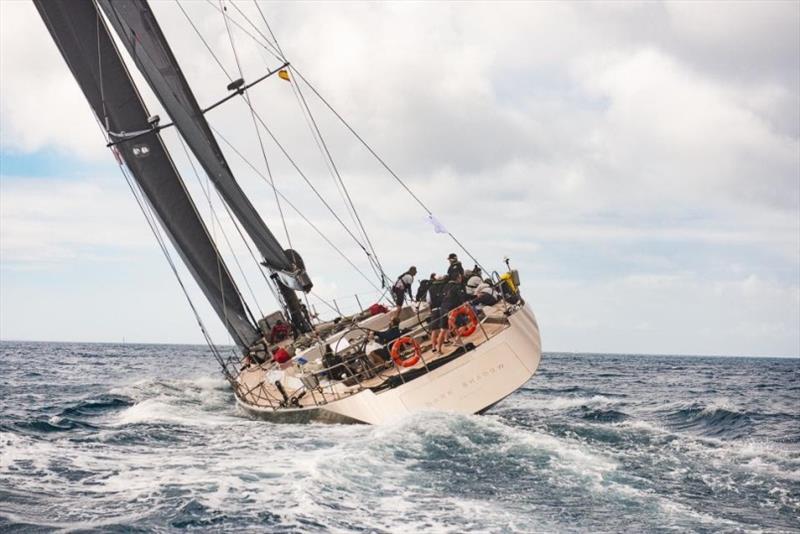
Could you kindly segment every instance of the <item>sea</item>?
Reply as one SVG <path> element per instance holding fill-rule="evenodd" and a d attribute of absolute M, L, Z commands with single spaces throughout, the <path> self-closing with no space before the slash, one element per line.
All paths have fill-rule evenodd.
<path fill-rule="evenodd" d="M 207 347 L 178 345 L 30 343 L 0 341 L 0 532 L 168 532 L 190 530 L 229 532 L 800 532 L 800 359 L 545 353 L 538 373 L 522 388 L 480 417 L 431 412 L 412 416 L 385 426 L 314 424 L 290 425 L 251 420 L 239 410 Z"/>

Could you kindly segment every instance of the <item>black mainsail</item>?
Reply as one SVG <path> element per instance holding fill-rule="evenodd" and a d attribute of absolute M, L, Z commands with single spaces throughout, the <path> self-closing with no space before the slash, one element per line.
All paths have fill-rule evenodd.
<path fill-rule="evenodd" d="M 116 31 L 130 55 L 203 168 L 263 257 L 268 268 L 281 273 L 281 281 L 296 290 L 311 290 L 311 284 L 301 265 L 293 264 L 235 179 L 203 113 L 148 3 L 144 0 L 96 0 Z"/>
<path fill-rule="evenodd" d="M 116 149 L 137 182 L 183 260 L 237 344 L 244 349 L 249 348 L 260 336 L 248 314 L 237 288 L 228 271 L 159 136 L 148 124 L 148 112 L 130 77 L 105 25 L 101 14 L 91 0 L 33 0 L 60 51 L 99 120 L 109 132 L 144 132 L 134 140 L 117 145 Z"/>

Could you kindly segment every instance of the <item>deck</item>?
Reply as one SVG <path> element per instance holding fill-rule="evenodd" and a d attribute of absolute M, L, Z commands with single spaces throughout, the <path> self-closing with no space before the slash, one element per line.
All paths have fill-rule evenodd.
<path fill-rule="evenodd" d="M 392 361 L 377 365 L 371 362 L 363 355 L 358 357 L 358 371 L 356 376 L 343 380 L 332 381 L 325 378 L 319 378 L 319 371 L 314 375 L 320 380 L 316 388 L 307 387 L 308 378 L 312 378 L 312 384 L 317 382 L 299 367 L 294 365 L 285 365 L 283 369 L 274 363 L 252 365 L 241 372 L 237 380 L 237 394 L 242 401 L 257 408 L 307 408 L 322 405 L 368 389 L 376 392 L 414 378 L 452 358 L 455 353 L 464 353 L 463 347 L 470 345 L 478 347 L 507 328 L 508 324 L 503 308 L 488 308 L 477 329 L 470 336 L 459 338 L 451 337 L 450 344 L 444 345 L 442 353 L 433 352 L 430 337 L 420 325 L 405 334 L 414 338 L 419 342 L 421 355 L 419 362 L 409 367 L 399 367 Z M 275 383 L 279 380 L 289 402 L 284 401 L 284 396 Z"/>

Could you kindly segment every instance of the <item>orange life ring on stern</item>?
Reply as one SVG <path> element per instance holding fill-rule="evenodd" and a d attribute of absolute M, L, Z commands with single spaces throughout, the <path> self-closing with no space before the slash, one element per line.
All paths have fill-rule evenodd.
<path fill-rule="evenodd" d="M 417 364 L 421 356 L 420 346 L 414 338 L 408 336 L 404 336 L 397 339 L 393 344 L 390 351 L 392 358 L 396 365 L 404 367 L 411 367 Z M 414 355 L 408 359 L 403 359 L 400 354 L 402 347 L 412 343 L 414 351 Z"/>
<path fill-rule="evenodd" d="M 472 307 L 468 304 L 464 304 L 450 312 L 448 322 L 449 329 L 456 332 L 460 337 L 465 337 L 469 336 L 475 332 L 479 323 L 478 319 Z M 458 327 L 457 322 L 458 318 L 463 316 L 467 317 L 469 321 L 468 325 Z"/>

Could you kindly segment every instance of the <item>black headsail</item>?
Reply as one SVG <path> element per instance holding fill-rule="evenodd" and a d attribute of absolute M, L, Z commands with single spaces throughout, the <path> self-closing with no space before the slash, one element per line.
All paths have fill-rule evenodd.
<path fill-rule="evenodd" d="M 98 0 L 99 5 L 118 34 L 139 69 L 208 175 L 263 257 L 267 266 L 281 273 L 281 280 L 295 290 L 311 290 L 311 283 L 301 266 L 292 262 L 237 183 L 192 91 L 146 0 Z"/>
<path fill-rule="evenodd" d="M 190 271 L 237 344 L 245 350 L 260 337 L 248 315 L 234 282 L 207 231 L 173 164 L 159 135 L 151 130 L 131 142 L 118 145 L 119 154 L 134 177 Z M 110 36 L 101 15 L 92 0 L 33 0 L 55 42 L 96 115 L 110 132 L 148 131 L 148 113 Z"/>

